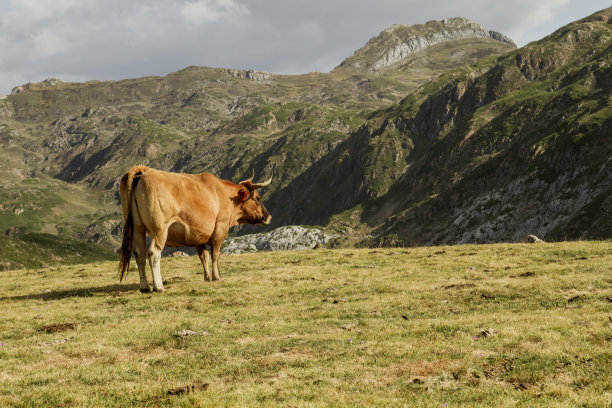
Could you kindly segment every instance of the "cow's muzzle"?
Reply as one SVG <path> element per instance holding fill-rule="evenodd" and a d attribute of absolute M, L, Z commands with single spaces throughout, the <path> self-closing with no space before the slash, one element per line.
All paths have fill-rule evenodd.
<path fill-rule="evenodd" d="M 266 225 L 270 224 L 272 217 L 269 213 L 265 219 L 262 219 L 261 224 Z"/>

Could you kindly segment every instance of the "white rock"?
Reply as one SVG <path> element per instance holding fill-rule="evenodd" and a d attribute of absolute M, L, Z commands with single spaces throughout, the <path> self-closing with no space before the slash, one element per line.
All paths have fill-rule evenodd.
<path fill-rule="evenodd" d="M 311 249 L 318 243 L 325 244 L 338 235 L 331 234 L 327 233 L 318 228 L 312 227 L 307 228 L 302 226 L 285 226 L 266 233 L 253 234 L 237 237 L 227 239 L 222 249 L 222 253 L 239 253 L 263 251 L 302 250 Z"/>

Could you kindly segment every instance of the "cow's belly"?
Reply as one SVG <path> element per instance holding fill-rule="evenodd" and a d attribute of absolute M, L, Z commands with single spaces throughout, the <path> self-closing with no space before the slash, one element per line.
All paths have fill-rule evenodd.
<path fill-rule="evenodd" d="M 196 246 L 208 243 L 213 231 L 208 231 L 200 229 L 198 230 L 191 228 L 187 225 L 181 222 L 174 222 L 168 229 L 168 233 L 166 245 L 173 247 L 186 246 Z"/>

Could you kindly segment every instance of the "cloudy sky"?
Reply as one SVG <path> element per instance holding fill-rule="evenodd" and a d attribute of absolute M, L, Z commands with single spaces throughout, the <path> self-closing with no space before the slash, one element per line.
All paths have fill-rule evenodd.
<path fill-rule="evenodd" d="M 327 72 L 386 27 L 394 23 L 413 24 L 457 16 L 467 17 L 481 24 L 486 28 L 504 33 L 521 46 L 545 36 L 563 25 L 611 5 L 609 0 L 370 0 L 65 0 L 0 0 L 0 94 L 7 94 L 14 86 L 51 77 L 72 81 L 133 78 L 148 75 L 164 75 L 191 65 L 253 69 L 279 73 Z"/>

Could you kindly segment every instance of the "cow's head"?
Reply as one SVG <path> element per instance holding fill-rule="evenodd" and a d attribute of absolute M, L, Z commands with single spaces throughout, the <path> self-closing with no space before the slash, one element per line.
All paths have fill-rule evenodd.
<path fill-rule="evenodd" d="M 256 190 L 260 188 L 268 186 L 271 182 L 272 178 L 262 183 L 252 183 L 252 178 L 239 183 L 239 187 L 238 198 L 240 203 L 242 215 L 238 220 L 238 224 L 245 224 L 245 223 L 266 225 L 270 223 L 272 217 L 266 209 L 261 199 L 261 195 Z"/>

